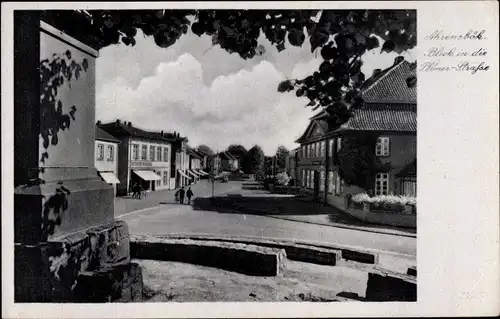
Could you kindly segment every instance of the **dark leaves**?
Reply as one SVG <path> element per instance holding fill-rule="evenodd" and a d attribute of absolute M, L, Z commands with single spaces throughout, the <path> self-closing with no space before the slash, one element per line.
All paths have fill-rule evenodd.
<path fill-rule="evenodd" d="M 416 86 L 417 82 L 417 80 L 416 76 L 412 76 L 408 78 L 407 77 L 406 81 L 408 88 L 412 88 Z"/>
<path fill-rule="evenodd" d="M 314 52 L 315 49 L 324 45 L 328 41 L 329 37 L 329 35 L 325 32 L 327 31 L 320 30 L 322 31 L 317 31 L 312 33 L 310 37 L 311 51 L 312 52 Z"/>
<path fill-rule="evenodd" d="M 392 40 L 389 40 L 385 41 L 381 49 L 381 52 L 385 52 L 389 53 L 393 51 L 395 48 L 395 44 Z"/>
<path fill-rule="evenodd" d="M 302 30 L 292 29 L 288 34 L 288 39 L 291 45 L 292 44 L 294 46 L 302 46 L 305 40 L 305 35 Z"/>
<path fill-rule="evenodd" d="M 282 93 L 284 92 L 288 92 L 294 89 L 294 85 L 292 84 L 290 80 L 286 80 L 281 82 L 280 83 L 278 86 L 278 92 Z"/>

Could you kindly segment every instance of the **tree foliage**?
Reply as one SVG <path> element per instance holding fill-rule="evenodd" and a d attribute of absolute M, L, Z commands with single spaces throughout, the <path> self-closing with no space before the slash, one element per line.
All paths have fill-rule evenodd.
<path fill-rule="evenodd" d="M 291 46 L 302 46 L 307 40 L 311 45 L 312 52 L 321 47 L 320 54 L 324 61 L 316 72 L 304 78 L 286 80 L 278 85 L 278 91 L 285 92 L 295 90 L 298 97 L 305 96 L 309 101 L 308 105 L 316 109 L 322 107 L 327 109 L 333 123 L 338 124 L 347 121 L 349 114 L 347 108 L 360 102 L 360 89 L 366 77 L 361 71 L 362 62 L 360 58 L 366 51 L 378 48 L 382 51 L 400 53 L 416 46 L 416 10 L 91 10 L 78 13 L 79 20 L 86 19 L 86 23 L 79 23 L 72 31 L 97 40 L 99 48 L 122 42 L 133 47 L 138 28 L 148 37 L 152 37 L 157 45 L 167 49 L 191 28 L 192 32 L 199 36 L 204 34 L 212 37 L 212 43 L 231 53 L 238 53 L 244 60 L 263 53 L 258 41 L 261 32 L 280 52 L 286 48 L 286 38 Z M 51 15 L 67 22 L 70 27 L 75 25 L 75 11 L 52 11 Z M 407 85 L 413 85 L 416 79 L 410 79 Z M 380 49 L 379 37 L 385 42 Z M 188 17 L 193 17 L 193 24 Z"/>
<path fill-rule="evenodd" d="M 209 155 L 213 155 L 215 154 L 214 152 L 209 146 L 202 144 L 197 147 L 197 150 L 203 154 Z"/>
<path fill-rule="evenodd" d="M 339 175 L 347 184 L 358 186 L 368 191 L 374 189 L 375 178 L 377 173 L 383 173 L 390 170 L 390 163 L 384 163 L 376 156 L 375 151 L 378 135 L 375 134 L 363 133 L 363 135 L 355 135 L 342 138 L 342 146 L 338 153 Z"/>
<path fill-rule="evenodd" d="M 287 160 L 290 153 L 290 152 L 285 146 L 281 145 L 277 148 L 276 155 L 276 166 L 281 169 L 285 169 Z"/>
<path fill-rule="evenodd" d="M 264 153 L 260 146 L 256 145 L 249 150 L 247 154 L 248 160 L 250 167 L 250 173 L 252 174 L 261 175 L 263 174 L 264 164 L 264 157 L 265 159 Z"/>
<path fill-rule="evenodd" d="M 247 153 L 248 152 L 244 146 L 237 144 L 232 144 L 227 148 L 227 152 L 228 152 L 235 157 L 239 158 L 243 158 Z"/>

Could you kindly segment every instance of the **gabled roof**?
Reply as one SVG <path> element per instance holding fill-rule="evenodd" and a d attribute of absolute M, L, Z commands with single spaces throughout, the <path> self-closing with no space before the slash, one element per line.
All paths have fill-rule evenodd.
<path fill-rule="evenodd" d="M 143 130 L 138 128 L 131 125 L 128 125 L 121 121 L 116 121 L 108 123 L 104 124 L 100 124 L 99 127 L 108 133 L 116 137 L 123 136 L 137 137 L 142 138 L 160 141 L 174 142 L 187 140 L 187 137 L 176 137 L 173 133 L 163 132 L 156 132 Z"/>
<path fill-rule="evenodd" d="M 381 75 L 377 76 L 375 80 L 371 78 L 366 81 L 366 83 L 370 83 L 366 88 L 362 90 L 362 97 L 365 103 L 382 103 L 386 102 L 409 103 L 416 103 L 417 99 L 417 91 L 416 86 L 408 87 L 407 80 L 409 77 L 416 76 L 416 68 L 413 68 L 408 61 L 404 61 L 392 66 L 383 71 Z"/>
<path fill-rule="evenodd" d="M 334 132 L 347 131 L 382 131 L 405 132 L 416 132 L 417 127 L 416 106 L 409 104 L 365 104 L 360 108 L 353 110 L 353 114 L 350 119 Z"/>
<path fill-rule="evenodd" d="M 221 152 L 218 154 L 222 161 L 223 160 L 235 160 L 235 159 L 229 152 L 225 151 L 223 152 Z"/>
<path fill-rule="evenodd" d="M 203 157 L 193 149 L 191 147 L 187 147 L 186 150 L 187 154 L 191 156 L 192 157 L 194 157 L 200 159 Z"/>
<path fill-rule="evenodd" d="M 116 143 L 120 143 L 120 140 L 114 137 L 100 128 L 100 127 L 96 125 L 95 128 L 95 139 L 98 140 Z"/>
<path fill-rule="evenodd" d="M 416 158 L 409 163 L 396 174 L 397 177 L 403 177 L 412 176 L 416 176 L 417 170 L 417 160 Z"/>
<path fill-rule="evenodd" d="M 328 129 L 328 124 L 320 119 L 314 119 L 312 120 L 311 120 L 303 134 L 298 138 L 295 142 L 300 144 L 302 142 L 310 138 L 310 137 L 313 133 L 313 129 L 317 128 L 323 132 L 325 134 Z"/>

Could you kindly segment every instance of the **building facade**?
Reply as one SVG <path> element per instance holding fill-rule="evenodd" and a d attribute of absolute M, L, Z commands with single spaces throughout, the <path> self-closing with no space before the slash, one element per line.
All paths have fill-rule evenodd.
<path fill-rule="evenodd" d="M 376 195 L 393 194 L 416 196 L 416 88 L 408 86 L 406 81 L 408 77 L 415 76 L 415 69 L 406 61 L 396 61 L 394 65 L 378 74 L 376 78 L 368 79 L 362 89 L 363 104 L 352 110 L 351 118 L 339 127 L 328 127 L 326 111 L 321 112 L 312 118 L 304 134 L 296 141 L 300 144 L 297 169 L 300 181 L 305 190 L 315 195 L 323 201 L 340 207 L 345 204 L 345 195 L 366 192 Z M 342 148 L 342 142 L 354 136 L 362 136 L 370 134 L 376 137 L 376 143 L 373 150 L 375 157 L 389 168 L 376 174 L 372 189 L 364 189 L 360 187 L 345 184 L 340 177 L 338 155 Z"/>
<path fill-rule="evenodd" d="M 120 141 L 96 126 L 95 129 L 95 166 L 102 179 L 109 184 L 113 185 L 115 197 L 116 196 L 117 186 L 120 182 L 118 178 L 118 146 Z"/>
<path fill-rule="evenodd" d="M 144 190 L 154 191 L 165 189 L 172 189 L 171 177 L 172 175 L 171 168 L 172 138 L 163 133 L 151 132 L 134 127 L 131 122 L 122 122 L 118 120 L 115 122 L 104 124 L 100 124 L 99 127 L 116 138 L 120 140 L 118 151 L 118 178 L 120 182 L 117 188 L 117 196 L 125 196 L 132 192 L 132 187 L 136 184 L 140 185 Z"/>

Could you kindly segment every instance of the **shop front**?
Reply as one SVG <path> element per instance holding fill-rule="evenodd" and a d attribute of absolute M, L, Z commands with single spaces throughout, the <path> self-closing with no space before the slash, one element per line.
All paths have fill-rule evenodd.
<path fill-rule="evenodd" d="M 161 165 L 161 163 L 153 163 L 144 161 L 142 162 L 132 162 L 130 173 L 129 187 L 129 191 L 132 191 L 132 187 L 137 184 L 141 186 L 143 190 L 148 191 L 155 191 L 163 189 L 169 189 L 170 172 L 168 164 Z"/>

